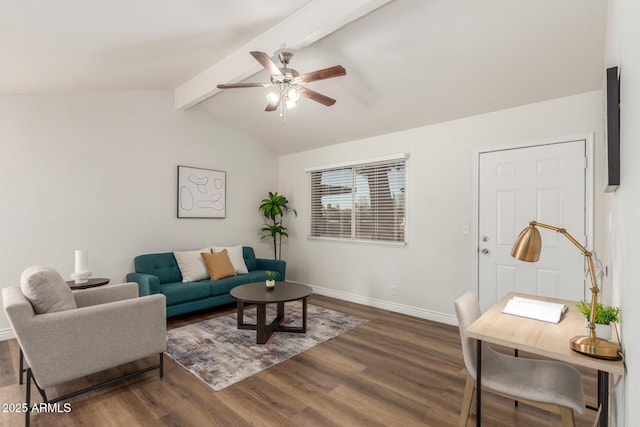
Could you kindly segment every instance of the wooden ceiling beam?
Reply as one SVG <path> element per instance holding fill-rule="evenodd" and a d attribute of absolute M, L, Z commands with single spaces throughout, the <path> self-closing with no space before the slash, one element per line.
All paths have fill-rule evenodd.
<path fill-rule="evenodd" d="M 315 42 L 394 0 L 314 0 L 309 3 L 289 17 L 207 69 L 191 78 L 174 89 L 175 109 L 185 109 L 197 104 L 221 91 L 216 86 L 220 83 L 240 82 L 263 69 L 248 53 L 254 50 L 262 51 L 271 47 L 278 49 L 284 43 L 293 50 L 299 50 Z"/>

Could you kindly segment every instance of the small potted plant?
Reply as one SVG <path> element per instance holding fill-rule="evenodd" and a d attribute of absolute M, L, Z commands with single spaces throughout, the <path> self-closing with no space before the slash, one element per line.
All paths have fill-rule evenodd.
<path fill-rule="evenodd" d="M 266 286 L 268 290 L 273 290 L 275 286 L 275 283 L 277 275 L 276 272 L 267 270 L 265 271 L 266 279 Z"/>
<path fill-rule="evenodd" d="M 609 307 L 605 308 L 602 303 L 597 303 L 595 322 L 596 330 L 596 336 L 603 339 L 610 340 L 612 336 L 611 327 L 611 323 L 620 323 L 620 307 Z M 578 310 L 585 316 L 587 326 L 586 330 L 588 336 L 590 332 L 588 327 L 591 311 L 591 304 L 585 301 L 578 301 L 577 306 Z"/>

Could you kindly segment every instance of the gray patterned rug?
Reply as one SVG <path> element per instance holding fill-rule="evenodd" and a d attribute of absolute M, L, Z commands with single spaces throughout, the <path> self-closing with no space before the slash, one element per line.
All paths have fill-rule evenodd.
<path fill-rule="evenodd" d="M 233 384 L 309 349 L 319 344 L 365 324 L 367 320 L 359 317 L 308 304 L 306 334 L 295 333 L 275 332 L 266 344 L 256 344 L 256 332 L 252 330 L 237 330 L 237 313 L 223 316 L 168 331 L 167 354 L 169 356 L 215 390 L 219 391 Z M 285 318 L 282 323 L 293 326 L 301 325 L 301 317 L 302 305 L 300 301 L 285 304 Z M 245 310 L 244 319 L 245 323 L 255 323 L 255 306 Z M 275 317 L 275 306 L 269 304 L 267 311 L 267 323 Z"/>

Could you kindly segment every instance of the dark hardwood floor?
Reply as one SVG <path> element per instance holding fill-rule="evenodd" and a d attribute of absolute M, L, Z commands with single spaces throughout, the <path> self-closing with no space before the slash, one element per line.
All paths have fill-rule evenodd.
<path fill-rule="evenodd" d="M 219 392 L 215 392 L 169 358 L 165 356 L 165 377 L 161 380 L 154 371 L 122 383 L 71 399 L 72 412 L 32 414 L 32 426 L 347 426 L 457 426 L 464 385 L 463 363 L 458 328 L 447 325 L 321 296 L 311 296 L 310 303 L 367 318 L 368 323 Z M 486 426 L 561 426 L 559 417 L 521 404 L 516 409 L 514 402 L 483 392 L 483 421 Z M 0 341 L 0 404 L 24 402 L 24 386 L 18 385 L 18 348 L 15 340 Z M 156 362 L 155 357 L 97 374 L 47 390 L 49 396 L 54 397 Z M 231 312 L 236 306 L 228 306 L 220 309 L 169 319 L 167 328 L 173 328 Z M 595 372 L 583 371 L 588 404 L 595 405 L 596 377 Z M 0 425 L 21 426 L 24 422 L 23 414 L 1 412 Z M 588 410 L 586 415 L 576 415 L 577 426 L 591 426 L 596 413 Z M 475 425 L 475 417 L 472 413 L 467 426 Z"/>

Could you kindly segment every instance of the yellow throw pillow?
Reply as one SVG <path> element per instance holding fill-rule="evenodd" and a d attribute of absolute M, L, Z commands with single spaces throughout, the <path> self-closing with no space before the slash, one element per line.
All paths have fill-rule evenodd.
<path fill-rule="evenodd" d="M 211 280 L 218 280 L 226 277 L 235 276 L 236 274 L 233 266 L 227 253 L 226 249 L 223 251 L 211 254 L 212 253 L 200 253 L 207 267 Z"/>

